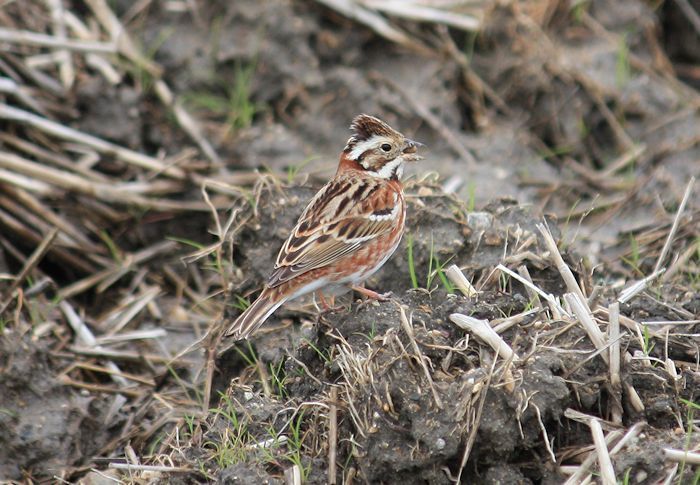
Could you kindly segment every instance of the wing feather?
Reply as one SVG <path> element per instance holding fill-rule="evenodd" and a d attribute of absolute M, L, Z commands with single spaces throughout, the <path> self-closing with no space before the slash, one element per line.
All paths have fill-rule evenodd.
<path fill-rule="evenodd" d="M 308 205 L 300 217 L 292 233 L 280 250 L 274 270 L 268 281 L 268 286 L 273 288 L 303 273 L 332 264 L 356 251 L 370 241 L 391 231 L 395 225 L 395 218 L 399 216 L 397 205 L 399 195 L 393 187 L 378 179 L 359 178 L 355 176 L 335 179 L 321 189 Z"/>

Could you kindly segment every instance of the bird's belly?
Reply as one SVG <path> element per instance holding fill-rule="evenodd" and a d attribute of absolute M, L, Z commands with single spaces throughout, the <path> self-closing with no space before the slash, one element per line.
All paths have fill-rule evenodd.
<path fill-rule="evenodd" d="M 342 278 L 339 282 L 345 284 L 356 285 L 366 280 L 379 270 L 388 260 L 391 257 L 398 247 L 401 239 L 401 233 L 395 239 L 389 249 L 385 252 L 378 248 L 368 248 L 366 255 L 359 255 L 356 257 L 359 261 L 363 259 L 369 263 L 366 267 Z M 384 256 L 379 259 L 374 259 L 373 255 L 384 253 Z M 362 266 L 360 263 L 358 266 Z"/>
<path fill-rule="evenodd" d="M 319 290 L 325 295 L 332 295 L 337 296 L 347 292 L 348 287 L 360 284 L 379 270 L 395 252 L 399 245 L 403 234 L 403 223 L 405 216 L 404 211 L 396 230 L 371 242 L 357 251 L 329 266 L 318 268 L 295 278 L 298 286 L 288 299 L 290 300 Z"/>
<path fill-rule="evenodd" d="M 310 281 L 302 286 L 293 293 L 288 299 L 293 300 L 302 296 L 313 292 L 320 291 L 325 296 L 339 296 L 347 293 L 350 289 L 349 285 L 354 283 L 350 281 L 338 280 L 328 277 L 322 277 L 311 281 Z"/>
<path fill-rule="evenodd" d="M 329 277 L 320 277 L 322 278 L 314 279 L 298 288 L 289 298 L 289 300 L 292 300 L 307 294 L 314 292 L 318 290 L 324 290 L 330 283 Z"/>

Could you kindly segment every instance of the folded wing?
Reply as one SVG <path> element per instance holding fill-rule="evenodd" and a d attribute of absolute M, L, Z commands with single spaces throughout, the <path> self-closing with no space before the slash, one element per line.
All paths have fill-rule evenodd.
<path fill-rule="evenodd" d="M 377 238 L 390 232 L 394 228 L 401 209 L 399 205 L 399 194 L 393 186 L 379 179 L 375 180 L 344 178 L 332 182 L 325 186 L 309 204 L 301 216 L 291 235 L 281 249 L 273 272 L 268 281 L 268 287 L 273 288 L 299 275 L 312 270 L 333 264 L 355 252 L 364 245 Z"/>

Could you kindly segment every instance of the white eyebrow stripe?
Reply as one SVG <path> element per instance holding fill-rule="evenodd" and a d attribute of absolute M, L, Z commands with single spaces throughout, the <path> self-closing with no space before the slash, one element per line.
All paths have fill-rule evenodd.
<path fill-rule="evenodd" d="M 349 154 L 349 158 L 353 160 L 357 160 L 365 151 L 372 148 L 376 145 L 378 140 L 385 137 L 374 135 L 368 139 L 357 144 Z"/>

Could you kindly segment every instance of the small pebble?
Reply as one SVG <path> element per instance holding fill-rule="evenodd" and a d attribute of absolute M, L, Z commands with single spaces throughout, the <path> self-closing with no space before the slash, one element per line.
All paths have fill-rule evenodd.
<path fill-rule="evenodd" d="M 474 230 L 481 231 L 488 229 L 492 225 L 493 221 L 493 215 L 485 212 L 472 212 L 467 215 L 467 225 Z"/>

